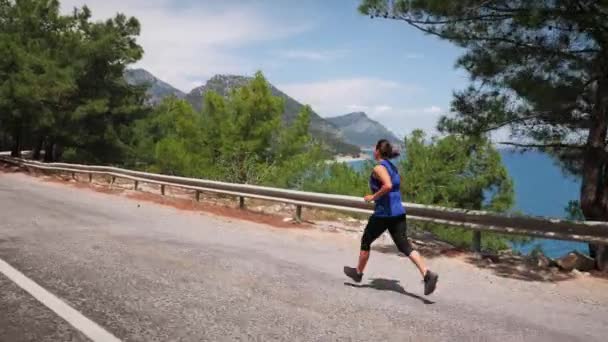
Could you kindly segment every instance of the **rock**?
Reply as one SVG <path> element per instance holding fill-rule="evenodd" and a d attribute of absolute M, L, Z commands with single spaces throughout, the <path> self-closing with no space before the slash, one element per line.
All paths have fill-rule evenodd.
<path fill-rule="evenodd" d="M 549 258 L 542 254 L 536 257 L 536 265 L 537 267 L 546 268 L 551 266 L 555 264 L 555 261 Z"/>
<path fill-rule="evenodd" d="M 515 262 L 523 262 L 524 260 L 524 258 L 522 256 L 518 255 L 513 255 L 509 257 L 511 258 L 510 259 Z"/>
<path fill-rule="evenodd" d="M 411 239 L 411 243 L 412 241 L 415 245 L 422 246 L 426 246 L 429 245 L 425 242 L 420 240 L 415 239 Z"/>
<path fill-rule="evenodd" d="M 499 256 L 495 254 L 489 253 L 482 253 L 481 256 L 481 258 L 489 261 L 492 263 L 498 263 L 500 260 Z"/>
<path fill-rule="evenodd" d="M 537 253 L 539 254 L 532 255 L 527 258 L 527 262 L 532 265 L 541 268 L 548 268 L 556 265 L 556 263 L 553 259 L 549 258 L 543 254 L 541 253 Z"/>
<path fill-rule="evenodd" d="M 546 282 L 547 282 L 551 281 L 552 277 L 551 275 L 545 274 L 543 275 L 541 275 L 541 279 Z"/>
<path fill-rule="evenodd" d="M 562 257 L 556 260 L 557 266 L 561 269 L 568 272 L 573 270 L 584 271 L 589 271 L 595 269 L 595 261 L 591 258 L 576 251 L 573 251 Z"/>
<path fill-rule="evenodd" d="M 498 255 L 501 256 L 513 256 L 513 253 L 511 249 L 505 249 L 507 250 L 502 250 L 498 251 Z"/>

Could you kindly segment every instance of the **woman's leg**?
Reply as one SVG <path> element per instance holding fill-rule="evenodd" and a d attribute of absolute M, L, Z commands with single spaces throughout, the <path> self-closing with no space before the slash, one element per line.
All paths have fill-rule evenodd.
<path fill-rule="evenodd" d="M 345 274 L 358 283 L 361 281 L 363 272 L 369 259 L 371 244 L 386 230 L 386 226 L 382 219 L 371 216 L 369 219 L 361 240 L 361 245 L 357 268 L 345 267 L 344 270 Z"/>
<path fill-rule="evenodd" d="M 393 240 L 399 251 L 408 257 L 416 266 L 420 272 L 422 277 L 424 277 L 427 271 L 426 266 L 422 258 L 418 252 L 413 250 L 413 248 L 407 237 L 407 226 L 405 217 L 400 217 L 394 219 L 391 223 L 388 228 L 390 234 Z"/>
<path fill-rule="evenodd" d="M 428 295 L 434 291 L 437 282 L 438 276 L 427 268 L 421 255 L 416 251 L 414 251 L 407 237 L 407 230 L 406 217 L 396 219 L 390 224 L 388 228 L 392 238 L 399 250 L 401 252 L 407 256 L 417 267 L 425 283 L 425 294 Z"/>
<path fill-rule="evenodd" d="M 360 252 L 357 266 L 356 271 L 357 269 L 357 273 L 362 274 L 366 266 L 369 259 L 370 251 L 368 251 L 360 250 Z"/>
<path fill-rule="evenodd" d="M 361 245 L 358 265 L 357 270 L 358 273 L 362 274 L 368 262 L 372 243 L 386 230 L 386 224 L 383 219 L 372 216 L 369 218 L 368 223 L 364 231 L 361 241 Z"/>
<path fill-rule="evenodd" d="M 422 257 L 417 251 L 413 250 L 408 257 L 416 266 L 421 274 L 422 277 L 424 278 L 428 270 L 422 258 Z"/>

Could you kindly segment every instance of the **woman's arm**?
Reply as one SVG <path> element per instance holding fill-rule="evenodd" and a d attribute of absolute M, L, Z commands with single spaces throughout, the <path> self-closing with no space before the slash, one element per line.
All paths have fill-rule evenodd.
<path fill-rule="evenodd" d="M 392 183 L 388 172 L 385 167 L 381 165 L 376 165 L 373 170 L 375 176 L 379 179 L 382 184 L 381 188 L 374 194 L 372 195 L 365 196 L 365 200 L 369 202 L 375 201 L 386 194 L 391 191 L 392 187 Z"/>

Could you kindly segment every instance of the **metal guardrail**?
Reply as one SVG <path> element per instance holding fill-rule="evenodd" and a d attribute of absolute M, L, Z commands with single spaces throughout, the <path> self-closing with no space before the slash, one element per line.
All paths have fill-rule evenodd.
<path fill-rule="evenodd" d="M 296 220 L 301 220 L 301 207 L 308 207 L 337 210 L 345 212 L 370 214 L 373 206 L 357 197 L 290 190 L 266 187 L 222 182 L 149 173 L 112 167 L 59 163 L 46 163 L 9 157 L 0 154 L 0 161 L 27 168 L 50 171 L 89 174 L 89 181 L 95 175 L 103 175 L 111 177 L 111 183 L 117 178 L 128 179 L 134 181 L 134 189 L 138 188 L 139 183 L 147 183 L 160 185 L 163 196 L 166 186 L 177 187 L 196 191 L 196 199 L 200 197 L 200 192 L 209 192 L 238 196 L 242 208 L 246 197 L 296 205 Z M 408 203 L 403 203 L 408 214 L 408 219 L 470 229 L 476 232 L 489 232 L 604 244 L 608 244 L 608 222 L 570 221 L 547 218 L 513 215 L 506 215 L 482 211 L 458 209 Z M 480 250 L 480 234 L 474 234 L 473 250 Z"/>

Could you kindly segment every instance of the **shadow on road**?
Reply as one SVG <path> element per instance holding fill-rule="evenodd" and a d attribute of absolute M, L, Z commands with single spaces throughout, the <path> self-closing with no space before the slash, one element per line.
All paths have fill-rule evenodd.
<path fill-rule="evenodd" d="M 400 285 L 398 280 L 379 278 L 372 278 L 369 284 L 354 284 L 349 282 L 345 282 L 344 285 L 357 288 L 369 288 L 382 291 L 390 291 L 395 292 L 417 299 L 421 301 L 425 304 L 434 304 L 435 302 L 429 300 L 421 296 L 408 292 Z"/>

